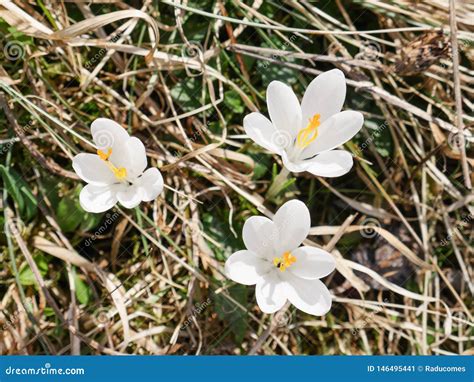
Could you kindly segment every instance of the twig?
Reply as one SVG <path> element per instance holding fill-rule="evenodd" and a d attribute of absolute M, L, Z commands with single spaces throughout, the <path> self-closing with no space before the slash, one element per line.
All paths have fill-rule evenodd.
<path fill-rule="evenodd" d="M 289 308 L 290 304 L 291 303 L 287 301 L 281 310 L 271 315 L 271 321 L 267 328 L 266 328 L 258 338 L 256 342 L 249 352 L 248 355 L 255 355 L 260 349 L 271 334 L 273 330 L 278 324 L 277 314 L 285 314 L 286 310 Z"/>
<path fill-rule="evenodd" d="M 44 168 L 55 174 L 65 177 L 73 179 L 79 179 L 75 173 L 65 170 L 50 158 L 46 158 L 39 150 L 37 145 L 33 142 L 27 138 L 23 130 L 19 125 L 10 108 L 8 105 L 4 92 L 0 92 L 0 108 L 2 108 L 6 115 L 9 123 L 23 144 L 26 148 L 31 154 L 40 164 Z"/>
<path fill-rule="evenodd" d="M 172 6 L 214 19 L 218 19 L 237 24 L 241 24 L 258 28 L 305 34 L 318 35 L 344 35 L 367 34 L 378 34 L 394 32 L 413 31 L 426 31 L 435 29 L 430 27 L 412 27 L 396 28 L 372 30 L 356 31 L 342 31 L 338 30 L 334 31 L 328 30 L 322 30 L 298 28 L 287 27 L 285 26 L 271 25 L 260 23 L 247 21 L 229 17 L 218 15 L 183 5 L 169 1 L 162 0 L 162 3 Z"/>
<path fill-rule="evenodd" d="M 456 113 L 456 125 L 458 129 L 457 137 L 458 147 L 461 152 L 462 170 L 463 170 L 464 182 L 466 188 L 471 189 L 472 187 L 466 153 L 465 142 L 465 137 L 463 132 L 464 126 L 463 120 L 462 99 L 459 71 L 459 53 L 457 35 L 457 28 L 456 17 L 455 2 L 454 0 L 450 0 L 449 14 L 451 34 L 452 57 L 453 67 L 453 77 L 455 97 Z"/>

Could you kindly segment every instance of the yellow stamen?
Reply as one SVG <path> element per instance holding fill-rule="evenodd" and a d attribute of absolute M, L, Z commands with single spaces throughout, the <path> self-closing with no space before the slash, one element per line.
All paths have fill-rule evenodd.
<path fill-rule="evenodd" d="M 113 172 L 115 176 L 118 180 L 124 180 L 127 176 L 127 172 L 125 168 L 123 167 L 119 168 L 115 168 L 114 167 Z"/>
<path fill-rule="evenodd" d="M 110 147 L 105 154 L 105 152 L 101 150 L 97 150 L 97 153 L 101 160 L 103 160 L 118 180 L 124 180 L 127 176 L 127 172 L 126 168 L 122 167 L 118 168 L 113 165 L 109 160 L 110 157 L 112 153 L 112 149 Z"/>
<path fill-rule="evenodd" d="M 273 259 L 273 264 L 277 267 L 283 272 L 284 271 L 290 266 L 294 263 L 296 262 L 296 257 L 293 256 L 290 251 L 288 251 L 283 254 L 282 258 L 277 257 Z"/>
<path fill-rule="evenodd" d="M 107 161 L 111 155 L 112 154 L 112 150 L 110 147 L 107 151 L 107 153 L 105 153 L 101 150 L 99 149 L 98 148 L 97 153 L 101 160 Z"/>
<path fill-rule="evenodd" d="M 288 251 L 283 254 L 283 261 L 284 261 L 286 266 L 290 266 L 292 264 L 296 262 L 296 257 L 295 257 L 291 254 L 292 253 Z"/>
<path fill-rule="evenodd" d="M 311 118 L 310 118 L 309 122 L 306 128 L 300 130 L 297 136 L 297 140 L 296 145 L 302 148 L 306 147 L 317 138 L 318 134 L 318 128 L 320 125 L 320 114 L 316 114 Z"/>

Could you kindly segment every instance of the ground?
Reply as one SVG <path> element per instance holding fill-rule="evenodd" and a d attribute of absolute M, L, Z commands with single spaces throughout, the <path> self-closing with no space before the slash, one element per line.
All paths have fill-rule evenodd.
<path fill-rule="evenodd" d="M 1 6 L 0 128 L 2 192 L 0 294 L 0 347 L 3 354 L 468 354 L 472 354 L 473 232 L 472 158 L 474 22 L 474 6 L 467 1 L 456 1 L 456 17 L 446 1 L 422 0 L 294 1 L 189 1 L 175 5 L 168 1 L 138 1 L 90 4 L 42 0 Z M 267 191 L 282 167 L 281 159 L 255 144 L 244 134 L 243 117 L 254 110 L 267 114 L 265 91 L 271 80 L 284 81 L 301 98 L 307 85 L 320 72 L 336 68 L 344 71 L 349 89 L 344 107 L 364 113 L 364 128 L 344 147 L 354 155 L 354 166 L 348 174 L 337 178 L 320 178 L 307 173 L 291 174 L 280 193 L 269 198 Z M 294 198 L 304 201 L 311 210 L 311 245 L 326 248 L 337 260 L 337 270 L 323 280 L 334 296 L 332 310 L 322 318 L 307 315 L 290 306 L 274 315 L 263 314 L 256 304 L 254 287 L 235 284 L 224 275 L 224 261 L 242 247 L 242 225 L 249 216 L 273 214 L 284 201 Z M 166 187 L 159 198 L 130 210 L 119 206 L 102 214 L 89 214 L 80 207 L 78 196 L 84 184 L 72 169 L 72 157 L 80 152 L 93 152 L 89 124 L 98 117 L 112 118 L 145 143 L 149 164 L 161 170 Z"/>

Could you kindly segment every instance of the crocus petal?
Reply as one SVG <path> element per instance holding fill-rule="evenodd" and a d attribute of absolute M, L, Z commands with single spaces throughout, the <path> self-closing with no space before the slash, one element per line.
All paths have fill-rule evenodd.
<path fill-rule="evenodd" d="M 127 178 L 132 179 L 141 174 L 134 171 L 132 165 L 134 160 L 132 151 L 129 148 L 129 141 L 133 138 L 128 138 L 121 141 L 116 141 L 112 149 L 112 153 L 109 159 L 114 166 L 118 168 L 125 168 L 127 171 Z"/>
<path fill-rule="evenodd" d="M 126 186 L 121 190 L 117 192 L 117 199 L 120 203 L 122 205 L 126 208 L 130 209 L 138 206 L 141 201 L 141 194 L 138 186 L 134 185 Z"/>
<path fill-rule="evenodd" d="M 353 165 L 353 157 L 349 152 L 342 150 L 332 150 L 330 151 L 324 152 L 311 159 L 306 161 L 311 163 L 306 170 L 316 176 L 331 177 L 335 177 L 343 175 L 350 171 Z"/>
<path fill-rule="evenodd" d="M 333 115 L 341 111 L 346 95 L 346 83 L 344 73 L 338 69 L 334 69 L 323 73 L 316 77 L 308 86 L 305 93 L 301 104 L 302 114 L 302 128 L 306 127 L 310 119 L 316 114 L 320 114 L 320 119 L 321 123 Z"/>
<path fill-rule="evenodd" d="M 321 316 L 327 313 L 330 309 L 332 301 L 329 291 L 325 285 L 319 279 L 309 280 L 303 279 L 295 276 L 289 272 L 285 272 L 284 276 L 287 282 L 285 284 L 285 292 L 288 299 L 296 308 L 306 313 L 317 316 Z"/>
<path fill-rule="evenodd" d="M 160 171 L 156 168 L 148 168 L 143 174 L 137 181 L 136 184 L 139 187 L 142 201 L 153 201 L 162 192 L 163 188 L 163 179 Z"/>
<path fill-rule="evenodd" d="M 320 126 L 317 138 L 306 148 L 305 148 L 300 157 L 303 159 L 309 158 L 319 153 L 331 150 L 345 143 L 358 133 L 362 126 L 364 121 L 363 115 L 359 112 L 353 111 L 343 111 L 332 116 Z"/>
<path fill-rule="evenodd" d="M 243 229 L 242 237 L 247 249 L 255 253 L 260 257 L 268 259 L 272 257 L 273 253 L 273 243 L 278 240 L 278 232 L 273 222 L 268 218 L 260 216 L 252 216 L 246 220 Z"/>
<path fill-rule="evenodd" d="M 286 152 L 284 150 L 281 155 L 284 167 L 289 171 L 295 173 L 305 172 L 310 166 L 310 162 L 308 161 L 304 161 L 300 160 L 294 161 L 290 160 Z"/>
<path fill-rule="evenodd" d="M 103 150 L 105 149 L 112 148 L 118 143 L 127 140 L 129 137 L 129 135 L 125 129 L 120 125 L 114 121 L 106 118 L 97 118 L 91 125 L 91 132 L 95 144 L 98 148 Z"/>
<path fill-rule="evenodd" d="M 94 154 L 80 153 L 73 158 L 72 167 L 80 178 L 88 183 L 100 186 L 103 186 L 115 183 L 116 179 L 112 171 L 107 166 L 103 160 L 101 160 L 99 156 Z"/>
<path fill-rule="evenodd" d="M 263 279 L 257 282 L 256 289 L 256 298 L 258 305 L 263 312 L 268 314 L 273 313 L 281 309 L 287 300 L 285 292 L 285 288 L 284 284 L 278 277 L 275 272 L 269 272 Z"/>
<path fill-rule="evenodd" d="M 255 143 L 274 153 L 281 153 L 281 147 L 286 147 L 285 144 L 292 139 L 281 139 L 285 137 L 284 133 L 277 130 L 270 120 L 261 114 L 256 112 L 253 112 L 245 117 L 243 121 L 243 125 L 246 133 Z"/>
<path fill-rule="evenodd" d="M 321 249 L 307 246 L 304 246 L 292 251 L 292 255 L 297 259 L 288 269 L 289 272 L 298 277 L 305 279 L 318 279 L 326 276 L 335 270 L 335 260 L 333 256 L 327 252 Z"/>
<path fill-rule="evenodd" d="M 127 149 L 129 152 L 130 163 L 127 166 L 127 170 L 131 172 L 130 176 L 133 178 L 143 173 L 147 166 L 147 159 L 145 147 L 141 140 L 135 137 L 130 137 L 126 142 Z"/>
<path fill-rule="evenodd" d="M 289 133 L 289 136 L 294 140 L 301 125 L 301 108 L 298 100 L 292 89 L 284 83 L 277 81 L 272 81 L 267 88 L 267 95 L 266 93 L 268 111 L 272 122 L 278 130 Z"/>
<path fill-rule="evenodd" d="M 88 184 L 81 190 L 79 198 L 81 207 L 88 212 L 96 213 L 100 213 L 105 211 L 111 208 L 115 205 L 117 201 L 116 194 L 117 190 L 120 185 L 101 186 L 90 184 Z"/>
<path fill-rule="evenodd" d="M 233 253 L 227 260 L 225 264 L 225 273 L 229 278 L 238 283 L 246 285 L 254 285 L 262 279 L 262 276 L 269 272 L 271 268 L 271 263 L 268 261 L 261 258 L 251 251 L 245 250 L 240 250 L 240 251 Z"/>
<path fill-rule="evenodd" d="M 281 254 L 287 251 L 291 251 L 298 247 L 308 235 L 310 227 L 310 214 L 308 209 L 304 203 L 298 200 L 290 200 L 280 207 L 274 216 L 273 221 L 278 230 L 278 240 L 276 241 L 274 246 L 276 253 Z"/>

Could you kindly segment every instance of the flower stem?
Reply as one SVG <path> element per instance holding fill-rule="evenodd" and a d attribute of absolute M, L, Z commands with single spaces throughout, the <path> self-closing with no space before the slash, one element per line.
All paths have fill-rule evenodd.
<path fill-rule="evenodd" d="M 248 355 L 254 355 L 260 350 L 272 333 L 275 328 L 279 326 L 284 326 L 289 323 L 289 318 L 287 311 L 291 305 L 289 301 L 287 301 L 281 310 L 271 315 L 270 322 L 267 327 L 258 338 L 254 345 L 248 353 Z M 278 318 L 282 315 L 288 317 L 282 321 Z"/>
<path fill-rule="evenodd" d="M 281 190 L 284 184 L 287 180 L 289 174 L 289 170 L 285 167 L 282 167 L 280 173 L 276 176 L 271 185 L 267 191 L 266 196 L 267 199 L 271 199 L 277 195 Z"/>

